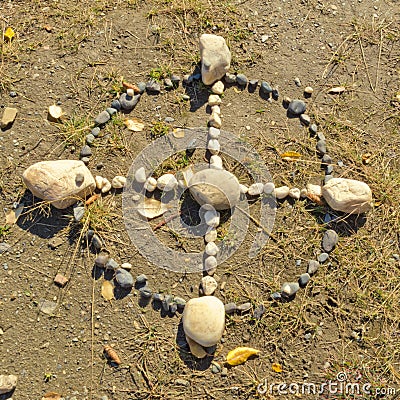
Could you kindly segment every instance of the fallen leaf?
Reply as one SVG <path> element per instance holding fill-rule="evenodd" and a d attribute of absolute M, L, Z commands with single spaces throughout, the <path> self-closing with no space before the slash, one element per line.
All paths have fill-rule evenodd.
<path fill-rule="evenodd" d="M 143 131 L 145 125 L 144 124 L 140 119 L 132 118 L 134 119 L 125 119 L 124 123 L 127 128 L 132 131 L 137 132 Z"/>
<path fill-rule="evenodd" d="M 179 128 L 175 128 L 177 129 L 174 129 L 172 133 L 175 138 L 184 138 L 185 134 L 185 133 L 184 129 Z"/>
<path fill-rule="evenodd" d="M 237 89 L 239 88 L 233 87 L 234 92 L 237 93 L 241 93 L 241 90 Z"/>
<path fill-rule="evenodd" d="M 339 94 L 343 93 L 346 89 L 346 88 L 342 86 L 338 86 L 338 87 L 331 88 L 328 90 L 328 94 Z"/>
<path fill-rule="evenodd" d="M 16 223 L 24 208 L 24 204 L 20 205 L 19 204 L 18 208 L 10 210 L 6 213 L 6 224 L 8 225 L 12 225 Z"/>
<path fill-rule="evenodd" d="M 102 284 L 101 290 L 101 294 L 103 298 L 109 301 L 113 299 L 114 299 L 114 288 L 113 284 L 109 281 L 108 280 L 104 280 Z"/>
<path fill-rule="evenodd" d="M 153 198 L 149 198 L 145 197 L 143 202 L 138 206 L 138 212 L 143 216 L 149 219 L 152 219 L 162 215 L 163 214 L 167 211 L 167 207 L 165 203 L 163 203 Z"/>
<path fill-rule="evenodd" d="M 4 33 L 4 39 L 10 42 L 14 38 L 15 34 L 14 30 L 10 27 L 8 27 Z"/>
<path fill-rule="evenodd" d="M 288 151 L 282 154 L 281 153 L 281 158 L 284 160 L 290 161 L 294 161 L 300 158 L 301 156 L 301 154 L 297 152 L 293 151 Z"/>
<path fill-rule="evenodd" d="M 136 94 L 139 93 L 140 93 L 140 91 L 139 87 L 134 84 L 129 83 L 125 81 L 124 82 L 123 80 L 122 85 L 125 89 L 133 89 Z"/>
<path fill-rule="evenodd" d="M 229 352 L 226 360 L 228 364 L 234 366 L 239 365 L 247 361 L 248 358 L 253 355 L 256 355 L 261 351 L 256 349 L 247 347 L 237 347 L 237 348 Z"/>
<path fill-rule="evenodd" d="M 42 398 L 42 400 L 59 400 L 61 399 L 61 395 L 55 392 L 47 392 Z"/>
<path fill-rule="evenodd" d="M 279 373 L 283 371 L 283 370 L 282 366 L 278 363 L 272 363 L 272 370 L 275 372 Z"/>

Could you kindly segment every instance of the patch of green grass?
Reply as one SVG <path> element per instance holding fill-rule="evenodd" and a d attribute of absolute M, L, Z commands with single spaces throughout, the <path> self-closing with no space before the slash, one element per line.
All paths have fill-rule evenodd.
<path fill-rule="evenodd" d="M 170 76 L 171 75 L 171 71 L 169 67 L 163 66 L 159 66 L 161 67 L 157 67 L 150 70 L 149 77 L 151 79 L 159 82 L 164 79 Z"/>
<path fill-rule="evenodd" d="M 162 121 L 155 121 L 157 122 L 153 122 L 153 125 L 150 131 L 152 139 L 156 139 L 169 133 L 171 129 L 171 127 L 164 122 Z"/>
<path fill-rule="evenodd" d="M 75 115 L 64 121 L 60 127 L 60 133 L 63 138 L 66 148 L 73 145 L 78 146 L 84 146 L 85 142 L 86 135 L 90 132 L 90 128 L 94 125 L 87 116 L 79 116 Z"/>
<path fill-rule="evenodd" d="M 0 238 L 4 238 L 5 237 L 11 233 L 11 227 L 8 225 L 0 225 Z"/>

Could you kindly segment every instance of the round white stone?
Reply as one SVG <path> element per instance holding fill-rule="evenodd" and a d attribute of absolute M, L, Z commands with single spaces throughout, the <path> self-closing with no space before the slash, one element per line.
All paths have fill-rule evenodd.
<path fill-rule="evenodd" d="M 157 188 L 161 190 L 168 191 L 174 190 L 178 186 L 178 182 L 173 174 L 164 174 L 157 179 Z"/>
<path fill-rule="evenodd" d="M 278 199 L 282 199 L 286 198 L 289 194 L 290 190 L 288 186 L 283 186 L 275 189 L 274 194 L 275 192 L 275 197 Z"/>
<path fill-rule="evenodd" d="M 300 189 L 296 188 L 291 188 L 289 191 L 289 196 L 292 198 L 297 200 L 300 199 L 301 194 Z"/>
<path fill-rule="evenodd" d="M 218 139 L 220 135 L 220 129 L 216 128 L 212 126 L 210 127 L 209 128 L 209 138 L 212 139 Z"/>
<path fill-rule="evenodd" d="M 248 189 L 248 194 L 252 196 L 260 195 L 262 192 L 263 194 L 264 184 L 262 183 L 253 183 Z"/>
<path fill-rule="evenodd" d="M 193 340 L 203 346 L 208 347 L 212 346 L 218 343 L 222 336 L 225 326 L 225 311 L 224 304 L 217 298 L 213 296 L 205 296 L 198 298 L 193 298 L 187 302 L 183 314 L 183 328 L 186 335 Z"/>
<path fill-rule="evenodd" d="M 134 90 L 132 88 L 128 88 L 126 91 L 126 92 L 129 97 L 133 97 L 134 95 Z"/>
<path fill-rule="evenodd" d="M 210 242 L 206 245 L 205 249 L 205 253 L 210 256 L 214 256 L 218 253 L 219 249 L 215 242 Z"/>
<path fill-rule="evenodd" d="M 212 114 L 215 113 L 219 115 L 220 117 L 221 115 L 221 109 L 219 105 L 216 105 L 211 107 L 211 112 Z"/>
<path fill-rule="evenodd" d="M 149 177 L 146 181 L 144 185 L 144 189 L 148 191 L 149 192 L 153 192 L 157 186 L 157 180 L 154 178 L 153 177 Z"/>
<path fill-rule="evenodd" d="M 144 167 L 140 167 L 135 173 L 134 175 L 135 179 L 138 183 L 144 183 L 146 180 L 146 174 L 145 169 Z"/>
<path fill-rule="evenodd" d="M 275 189 L 275 186 L 273 182 L 268 182 L 264 185 L 263 190 L 263 192 L 268 195 L 273 193 Z"/>
<path fill-rule="evenodd" d="M 217 230 L 214 228 L 209 228 L 205 236 L 205 240 L 207 243 L 214 242 L 217 238 Z"/>
<path fill-rule="evenodd" d="M 210 139 L 208 142 L 207 147 L 211 154 L 215 154 L 216 155 L 219 153 L 220 149 L 220 144 L 218 140 L 216 139 Z"/>
<path fill-rule="evenodd" d="M 212 85 L 211 90 L 214 94 L 221 95 L 224 91 L 224 85 L 222 81 L 217 81 Z"/>
<path fill-rule="evenodd" d="M 222 122 L 220 115 L 217 113 L 212 113 L 210 116 L 209 121 L 209 125 L 216 128 L 221 128 Z"/>
<path fill-rule="evenodd" d="M 204 214 L 204 218 L 207 225 L 215 228 L 216 227 L 219 225 L 220 221 L 220 216 L 218 212 L 212 211 L 208 211 Z"/>
<path fill-rule="evenodd" d="M 221 158 L 217 155 L 212 155 L 210 159 L 210 168 L 218 169 L 222 170 L 223 168 L 223 163 Z"/>
<path fill-rule="evenodd" d="M 215 94 L 213 94 L 209 96 L 208 101 L 208 105 L 211 107 L 215 105 L 219 105 L 223 102 L 222 101 L 219 95 Z"/>
<path fill-rule="evenodd" d="M 123 176 L 117 176 L 115 177 L 114 177 L 111 183 L 113 188 L 118 189 L 124 188 L 126 184 L 126 178 Z"/>
<path fill-rule="evenodd" d="M 204 295 L 209 296 L 210 296 L 214 293 L 218 286 L 218 285 L 215 279 L 211 276 L 204 276 L 201 281 L 201 287 Z"/>
<path fill-rule="evenodd" d="M 107 178 L 103 178 L 103 185 L 101 189 L 101 191 L 103 194 L 106 193 L 111 190 L 112 186 L 110 182 Z"/>
<path fill-rule="evenodd" d="M 215 269 L 217 267 L 218 263 L 216 258 L 214 257 L 216 256 L 208 256 L 204 261 L 204 268 L 206 271 Z"/>

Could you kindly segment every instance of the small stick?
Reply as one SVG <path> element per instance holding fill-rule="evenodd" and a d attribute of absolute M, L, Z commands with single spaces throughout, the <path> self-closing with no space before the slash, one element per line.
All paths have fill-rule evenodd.
<path fill-rule="evenodd" d="M 88 198 L 85 203 L 87 205 L 89 205 L 96 201 L 100 196 L 99 194 L 94 194 Z"/>
<path fill-rule="evenodd" d="M 36 149 L 43 140 L 43 138 L 40 138 L 36 144 L 31 148 L 24 152 L 21 156 L 24 156 L 28 154 L 32 151 Z"/>
<path fill-rule="evenodd" d="M 167 218 L 162 221 L 156 225 L 153 229 L 153 231 L 155 231 L 163 226 L 175 218 L 181 215 L 181 212 L 177 212 L 179 213 L 174 214 Z"/>

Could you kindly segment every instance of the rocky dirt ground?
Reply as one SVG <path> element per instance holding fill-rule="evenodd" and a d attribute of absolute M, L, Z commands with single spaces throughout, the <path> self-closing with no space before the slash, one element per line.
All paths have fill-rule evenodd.
<path fill-rule="evenodd" d="M 7 249 L 0 256 L 0 374 L 18 375 L 16 391 L 0 398 L 39 399 L 53 391 L 68 399 L 142 399 L 363 398 L 396 398 L 400 381 L 400 235 L 400 176 L 399 149 L 400 93 L 399 34 L 400 6 L 397 0 L 278 0 L 273 2 L 245 1 L 165 0 L 19 1 L 3 0 L 0 4 L 0 24 L 3 32 L 12 26 L 16 37 L 1 42 L 0 107 L 16 107 L 19 113 L 12 127 L 0 132 L 0 204 L 5 213 L 21 201 L 25 207 L 16 225 L 0 221 L 0 240 Z M 119 300 L 105 301 L 100 292 L 103 279 L 92 276 L 94 254 L 81 244 L 89 225 L 102 237 L 107 251 L 119 262 L 131 262 L 133 275 L 146 274 L 153 291 L 175 294 L 187 299 L 196 296 L 201 274 L 178 274 L 157 267 L 143 259 L 129 239 L 122 220 L 122 194 L 112 192 L 88 207 L 82 223 L 74 223 L 72 209 L 58 210 L 33 201 L 22 182 L 21 173 L 34 162 L 61 158 L 76 159 L 93 124 L 93 118 L 107 107 L 120 89 L 120 76 L 133 83 L 171 74 L 192 74 L 199 60 L 198 38 L 202 32 L 224 35 L 233 55 L 231 72 L 243 73 L 251 79 L 267 80 L 280 91 L 280 100 L 269 103 L 254 93 L 230 87 L 223 97 L 223 127 L 259 153 L 277 185 L 303 187 L 308 183 L 321 184 L 324 175 L 315 149 L 315 139 L 295 120 L 287 119 L 281 97 L 302 98 L 305 85 L 315 90 L 307 101 L 308 113 L 326 137 L 336 176 L 362 180 L 372 188 L 375 208 L 363 217 L 341 216 L 333 226 L 341 238 L 329 262 L 323 265 L 310 284 L 289 303 L 272 302 L 270 295 L 285 281 L 294 279 L 319 252 L 325 217 L 330 209 L 305 201 L 279 203 L 273 230 L 273 237 L 255 259 L 249 259 L 247 243 L 217 269 L 217 278 L 226 285 L 216 295 L 225 302 L 251 303 L 250 311 L 226 317 L 226 331 L 212 361 L 198 362 L 178 346 L 180 315 L 166 316 L 149 306 L 140 307 L 136 290 Z M 104 176 L 126 175 L 137 154 L 158 135 L 173 127 L 205 127 L 207 88 L 197 82 L 186 91 L 192 100 L 183 100 L 184 88 L 154 96 L 144 96 L 131 115 L 143 120 L 146 128 L 140 132 L 128 132 L 120 115 L 114 118 L 94 144 L 89 169 Z M 346 373 L 348 383 L 370 384 L 371 393 L 353 394 L 324 390 L 322 394 L 281 394 L 269 391 L 269 384 L 337 382 L 338 373 Z M 228 351 L 243 345 L 262 350 L 257 358 L 220 372 Z M 183 252 L 197 247 L 165 226 L 157 231 L 164 243 Z M 47 108 L 58 103 L 66 113 L 61 124 L 47 121 Z M 112 345 L 123 362 L 116 368 L 103 357 L 103 346 Z M 42 298 L 58 304 L 51 316 L 38 311 Z M 302 155 L 299 161 L 287 163 L 279 155 L 286 151 L 297 151 Z M 58 272 L 70 278 L 66 287 L 58 288 L 52 281 Z M 163 167 L 175 171 L 189 161 L 177 157 Z M 261 319 L 254 318 L 254 310 L 261 304 L 267 309 Z M 340 95 L 327 94 L 329 89 L 340 85 L 347 89 Z M 251 203 L 253 219 L 258 219 L 259 201 Z M 248 242 L 258 227 L 251 223 Z M 175 119 L 165 124 L 166 117 Z"/>

